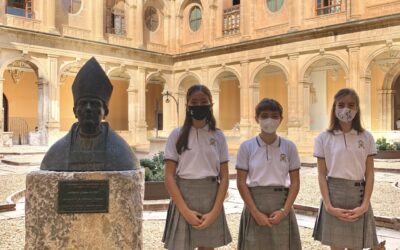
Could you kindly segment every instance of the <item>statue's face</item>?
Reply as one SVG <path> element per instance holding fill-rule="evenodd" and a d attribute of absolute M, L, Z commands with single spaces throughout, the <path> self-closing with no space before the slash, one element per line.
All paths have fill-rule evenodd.
<path fill-rule="evenodd" d="M 81 131 L 86 134 L 95 134 L 99 131 L 101 122 L 104 117 L 105 109 L 101 100 L 97 98 L 86 97 L 79 99 L 74 109 L 74 114 L 78 119 L 80 126 Z"/>

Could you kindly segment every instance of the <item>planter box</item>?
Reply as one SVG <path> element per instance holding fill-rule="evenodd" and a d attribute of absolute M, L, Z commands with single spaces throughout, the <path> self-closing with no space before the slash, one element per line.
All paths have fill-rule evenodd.
<path fill-rule="evenodd" d="M 165 187 L 165 185 L 163 181 L 146 181 L 145 184 L 144 196 L 144 200 L 154 200 L 169 199 L 170 197 Z"/>
<path fill-rule="evenodd" d="M 390 150 L 386 151 L 378 151 L 377 155 L 373 158 L 380 159 L 400 159 L 400 151 L 398 150 Z"/>

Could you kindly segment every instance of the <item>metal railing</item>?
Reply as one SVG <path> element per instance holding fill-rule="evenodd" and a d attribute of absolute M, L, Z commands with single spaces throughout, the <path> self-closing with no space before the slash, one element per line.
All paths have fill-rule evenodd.
<path fill-rule="evenodd" d="M 13 132 L 13 144 L 16 145 L 24 145 L 29 143 L 28 137 L 29 133 L 28 124 L 24 118 L 16 117 L 11 117 L 10 119 L 9 117 L 9 122 L 8 131 Z"/>
<path fill-rule="evenodd" d="M 223 20 L 223 35 L 231 35 L 236 34 L 240 32 L 240 5 L 234 5 L 234 6 L 230 8 L 224 9 Z"/>

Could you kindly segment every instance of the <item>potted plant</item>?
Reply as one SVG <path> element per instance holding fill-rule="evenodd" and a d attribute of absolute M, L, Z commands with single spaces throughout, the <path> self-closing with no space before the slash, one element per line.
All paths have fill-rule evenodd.
<path fill-rule="evenodd" d="M 164 153 L 160 151 L 160 152 L 156 154 L 150 159 L 141 159 L 140 164 L 145 170 L 145 182 L 144 199 L 149 200 L 168 199 L 169 195 L 165 187 L 164 182 Z"/>
<path fill-rule="evenodd" d="M 375 158 L 380 159 L 396 159 L 400 158 L 400 142 L 389 143 L 386 138 L 382 137 L 378 139 L 377 138 L 376 144 L 378 151 L 377 156 L 376 154 Z"/>

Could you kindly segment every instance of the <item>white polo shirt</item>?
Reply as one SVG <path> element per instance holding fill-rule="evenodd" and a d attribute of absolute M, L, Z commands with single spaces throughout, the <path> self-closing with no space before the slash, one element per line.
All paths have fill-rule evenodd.
<path fill-rule="evenodd" d="M 300 169 L 300 161 L 297 149 L 294 143 L 286 139 L 279 137 L 270 145 L 266 144 L 259 136 L 257 136 L 242 143 L 237 154 L 237 158 L 236 169 L 248 171 L 246 183 L 249 187 L 260 186 L 281 186 L 290 187 L 290 179 L 289 172 Z"/>
<path fill-rule="evenodd" d="M 332 133 L 326 131 L 321 133 L 315 140 L 314 147 L 314 157 L 325 159 L 327 170 L 327 176 L 352 180 L 360 180 L 364 179 L 366 168 L 366 160 L 369 155 L 375 155 L 377 151 L 374 139 L 370 133 L 366 131 L 359 133 L 354 129 L 345 134 L 340 130 L 336 130 Z"/>
<path fill-rule="evenodd" d="M 191 127 L 188 140 L 188 146 L 189 150 L 185 150 L 180 156 L 176 149 L 176 143 L 180 133 L 181 128 L 174 129 L 171 133 L 167 141 L 164 156 L 165 160 L 171 160 L 177 162 L 176 175 L 182 178 L 189 179 L 198 179 L 213 176 L 219 176 L 220 168 L 221 164 L 229 161 L 229 157 L 227 145 L 224 134 L 221 130 L 211 131 L 207 125 L 202 128 L 197 129 L 193 127 Z"/>

